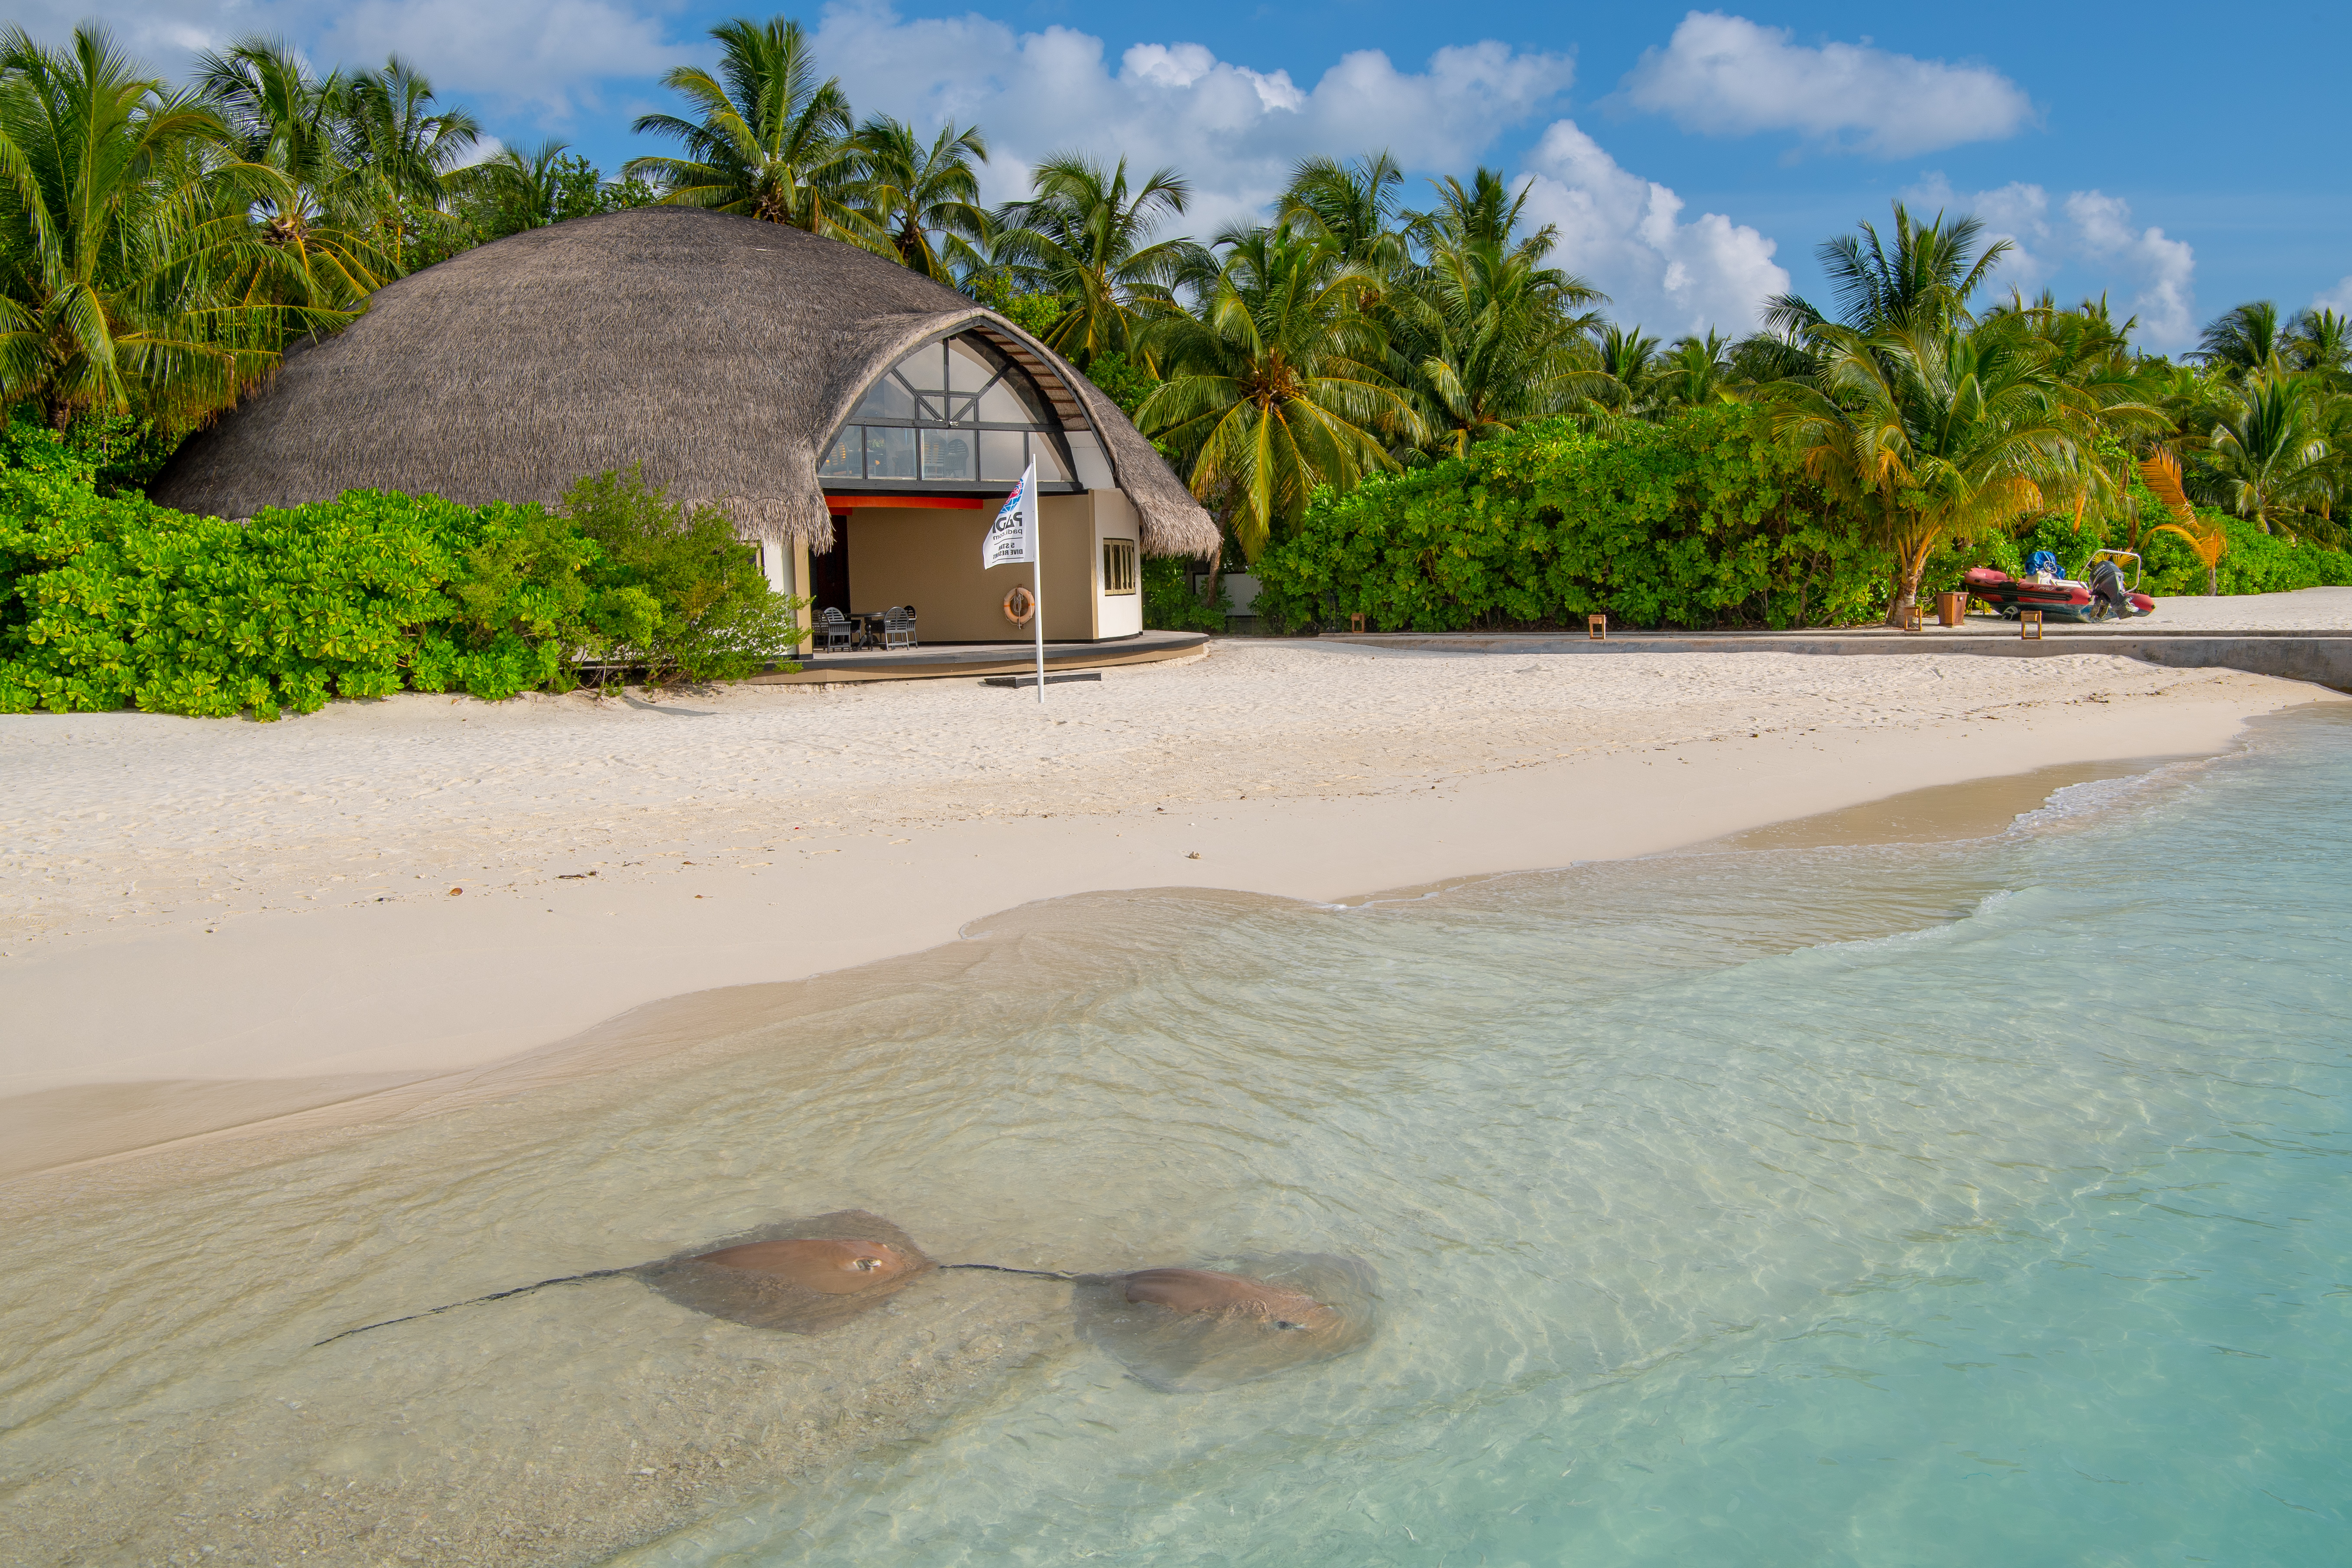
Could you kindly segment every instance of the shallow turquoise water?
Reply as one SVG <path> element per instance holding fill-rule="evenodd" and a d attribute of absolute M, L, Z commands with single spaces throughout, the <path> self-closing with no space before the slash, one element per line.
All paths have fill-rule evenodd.
<path fill-rule="evenodd" d="M 868 1106 L 844 1124 L 918 1131 L 928 1153 L 894 1215 L 968 1197 L 1001 1238 L 1029 1190 L 1042 1210 L 1093 1212 L 1088 1268 L 1287 1246 L 1354 1253 L 1381 1271 L 1386 1328 L 1368 1352 L 1314 1370 L 1213 1394 L 1158 1394 L 1081 1349 L 1047 1361 L 929 1436 L 644 1548 L 642 1563 L 1150 1562 L 1156 1563 L 2311 1563 L 2352 1558 L 2352 724 L 2322 713 L 2270 722 L 2246 754 L 2143 780 L 2080 786 L 2008 835 L 1958 845 L 1695 856 L 1518 878 L 1348 913 L 1266 909 L 1210 921 L 1196 905 L 1025 938 L 1028 979 L 940 1015 L 880 1005 L 861 1025 L 934 1065 L 919 1106 Z"/>
<path fill-rule="evenodd" d="M 2316 710 L 2263 723 L 2243 754 L 2072 789 L 2005 834 L 1968 843 L 1701 853 L 1520 876 L 1346 910 L 1181 891 L 1105 896 L 1014 912 L 977 941 L 805 987 L 688 1005 L 631 1067 L 475 1096 L 149 1184 L 60 1186 L 51 1205 L 14 1209 L 0 1288 L 0 1556 L 35 1562 L 590 1563 L 628 1540 L 639 1568 L 826 1564 L 1336 1564 L 2297 1565 L 2352 1559 L 2352 720 Z M 572 1285 L 330 1342 L 341 1331 L 545 1278 L 661 1258 L 779 1218 L 855 1206 L 885 1214 L 940 1259 L 1102 1271 L 1279 1253 L 1348 1254 L 1379 1273 L 1380 1333 L 1349 1357 L 1214 1393 L 1157 1393 L 1072 1331 L 1066 1286 L 979 1273 L 931 1275 L 839 1331 L 805 1339 L 700 1317 L 625 1279 Z"/>

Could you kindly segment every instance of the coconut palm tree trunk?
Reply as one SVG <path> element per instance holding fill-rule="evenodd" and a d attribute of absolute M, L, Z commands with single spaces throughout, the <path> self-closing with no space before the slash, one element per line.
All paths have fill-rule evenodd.
<path fill-rule="evenodd" d="M 1900 518 L 1889 530 L 1890 541 L 1895 559 L 1894 591 L 1885 625 L 1898 627 L 1905 626 L 1908 612 L 1918 603 L 1919 589 L 1927 564 L 1941 531 L 1940 527 L 1927 527 L 1916 513 Z"/>

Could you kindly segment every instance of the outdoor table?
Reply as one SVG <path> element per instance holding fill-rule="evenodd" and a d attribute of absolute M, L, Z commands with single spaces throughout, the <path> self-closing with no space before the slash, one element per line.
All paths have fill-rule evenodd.
<path fill-rule="evenodd" d="M 877 647 L 881 645 L 887 611 L 856 612 L 853 611 L 845 613 L 854 630 L 853 646 Z"/>

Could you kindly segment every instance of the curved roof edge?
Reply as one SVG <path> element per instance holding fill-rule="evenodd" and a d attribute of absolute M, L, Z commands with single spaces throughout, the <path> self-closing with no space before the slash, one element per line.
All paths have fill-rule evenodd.
<path fill-rule="evenodd" d="M 642 461 L 647 477 L 679 500 L 726 507 L 745 534 L 831 547 L 833 528 L 817 468 L 819 452 L 867 385 L 920 342 L 955 331 L 980 330 L 1031 371 L 1066 423 L 1097 435 L 1118 486 L 1135 505 L 1147 553 L 1206 554 L 1217 545 L 1218 528 L 1124 413 L 1070 364 L 1012 321 L 896 264 L 839 242 L 751 219 L 684 207 L 658 207 L 578 219 L 496 240 L 386 285 L 341 333 L 289 351 L 270 380 L 184 445 L 149 492 L 160 505 L 235 518 L 368 488 L 436 494 L 471 505 L 491 500 L 556 502 L 579 476 Z"/>

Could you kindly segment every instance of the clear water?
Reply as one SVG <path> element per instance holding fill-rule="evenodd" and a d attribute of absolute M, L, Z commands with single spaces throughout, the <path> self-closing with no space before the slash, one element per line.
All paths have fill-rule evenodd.
<path fill-rule="evenodd" d="M 511 1521 L 520 1561 L 593 1558 L 626 1538 L 632 1564 L 1002 1563 L 2304 1564 L 2352 1558 L 2352 722 L 2318 710 L 2269 722 L 2242 756 L 2070 790 L 2010 833 L 1966 843 L 1697 854 L 1498 880 L 1345 911 L 1190 895 L 1104 898 L 1007 919 L 992 935 L 613 1081 L 450 1114 L 138 1201 L 98 1196 L 53 1227 L 12 1222 L 20 1268 L 0 1289 L 0 1485 L 72 1519 L 75 1542 L 138 1510 L 132 1474 L 276 1520 L 319 1561 L 374 1559 L 403 1508 Z M 910 1290 L 856 1334 L 794 1342 L 689 1319 L 625 1280 L 566 1289 L 309 1350 L 321 1332 L 544 1274 L 626 1263 L 772 1216 L 857 1204 L 887 1214 L 943 1258 L 1101 1269 L 1288 1249 L 1354 1254 L 1381 1275 L 1383 1332 L 1348 1360 L 1212 1394 L 1158 1394 L 1066 1332 L 1059 1286 L 964 1274 Z M 724 1479 L 574 1538 L 545 1520 L 611 1510 L 688 1451 L 737 1456 Z M 863 1444 L 808 1433 L 957 1347 L 970 1352 Z M 808 1463 L 772 1476 L 752 1461 L 797 1446 Z"/>

